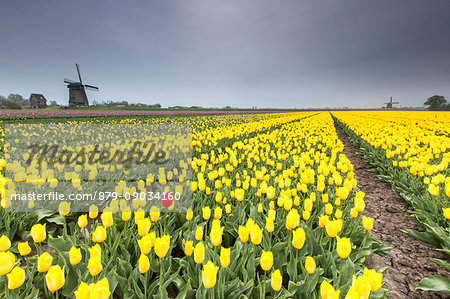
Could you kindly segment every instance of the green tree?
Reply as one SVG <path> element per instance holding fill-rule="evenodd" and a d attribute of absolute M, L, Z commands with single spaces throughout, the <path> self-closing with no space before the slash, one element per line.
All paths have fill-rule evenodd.
<path fill-rule="evenodd" d="M 427 105 L 429 110 L 445 110 L 449 107 L 448 106 L 447 102 L 444 96 L 435 95 L 431 97 L 429 97 L 425 102 L 424 104 L 426 107 Z"/>
<path fill-rule="evenodd" d="M 8 96 L 8 100 L 15 103 L 19 105 L 22 105 L 25 100 L 21 95 L 17 94 L 11 94 Z"/>

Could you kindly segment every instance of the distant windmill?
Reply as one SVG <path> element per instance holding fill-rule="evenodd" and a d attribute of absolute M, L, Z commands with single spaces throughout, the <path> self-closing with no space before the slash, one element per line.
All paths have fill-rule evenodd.
<path fill-rule="evenodd" d="M 80 73 L 80 69 L 78 64 L 76 64 L 77 73 L 78 73 L 79 82 L 75 82 L 75 81 L 64 78 L 64 83 L 68 84 L 67 86 L 69 89 L 69 106 L 73 107 L 76 106 L 89 106 L 89 104 L 85 89 L 97 91 L 99 90 L 99 88 L 91 85 L 83 84 Z"/>
<path fill-rule="evenodd" d="M 392 96 L 391 98 L 390 96 L 390 101 L 387 103 L 383 103 L 386 104 L 386 108 L 393 108 L 393 106 L 391 105 L 395 104 L 399 104 L 399 102 L 393 102 Z"/>

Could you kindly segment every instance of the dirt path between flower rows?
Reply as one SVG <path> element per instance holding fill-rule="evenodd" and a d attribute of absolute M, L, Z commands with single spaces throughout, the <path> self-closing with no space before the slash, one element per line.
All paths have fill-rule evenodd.
<path fill-rule="evenodd" d="M 357 188 L 365 192 L 366 207 L 364 212 L 366 216 L 374 218 L 374 226 L 372 233 L 385 245 L 393 248 L 388 256 L 382 257 L 373 253 L 365 263 L 368 268 L 378 269 L 389 266 L 387 275 L 383 277 L 384 285 L 388 290 L 389 298 L 450 298 L 450 296 L 434 292 L 415 292 L 414 290 L 420 280 L 429 275 L 437 275 L 449 276 L 447 272 L 429 259 L 434 258 L 447 259 L 443 253 L 436 251 L 433 246 L 418 240 L 409 237 L 400 229 L 418 229 L 417 225 L 409 216 L 408 211 L 403 211 L 405 203 L 392 189 L 389 183 L 377 177 L 375 172 L 368 171 L 371 169 L 367 162 L 358 153 L 355 147 L 341 128 L 335 123 L 337 134 L 344 145 L 344 153 L 354 166 L 355 177 L 357 181 Z"/>

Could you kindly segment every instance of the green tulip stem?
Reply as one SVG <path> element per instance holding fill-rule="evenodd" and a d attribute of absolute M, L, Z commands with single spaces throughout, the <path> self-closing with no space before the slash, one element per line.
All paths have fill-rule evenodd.
<path fill-rule="evenodd" d="M 7 276 L 5 275 L 4 274 L 5 289 L 5 293 L 6 299 L 9 299 L 10 297 L 8 286 L 7 280 Z"/>
<path fill-rule="evenodd" d="M 340 286 L 340 282 L 342 273 L 342 269 L 343 259 L 341 259 L 340 264 L 340 269 L 339 273 L 338 284 L 337 284 L 336 288 L 337 290 Z"/>
<path fill-rule="evenodd" d="M 265 298 L 266 288 L 267 272 L 268 271 L 264 271 L 264 275 L 263 286 L 262 298 Z"/>
<path fill-rule="evenodd" d="M 144 286 L 145 290 L 144 291 L 144 297 L 147 298 L 148 281 L 148 270 L 145 274 Z"/>
<path fill-rule="evenodd" d="M 59 298 L 59 294 L 57 289 L 55 292 L 55 298 L 58 299 Z"/>
<path fill-rule="evenodd" d="M 42 253 L 41 248 L 39 244 L 40 243 L 34 243 L 36 248 L 38 252 L 38 256 L 40 256 Z"/>
<path fill-rule="evenodd" d="M 160 274 L 159 281 L 160 293 L 162 296 L 162 281 L 163 265 L 162 267 L 163 263 L 163 259 L 161 257 L 160 260 Z"/>

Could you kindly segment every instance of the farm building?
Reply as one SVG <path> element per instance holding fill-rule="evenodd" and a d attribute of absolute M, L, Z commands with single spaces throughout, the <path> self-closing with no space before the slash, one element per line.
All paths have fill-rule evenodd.
<path fill-rule="evenodd" d="M 32 108 L 35 109 L 43 108 L 47 107 L 47 101 L 45 97 L 41 94 L 31 94 L 29 100 Z"/>

